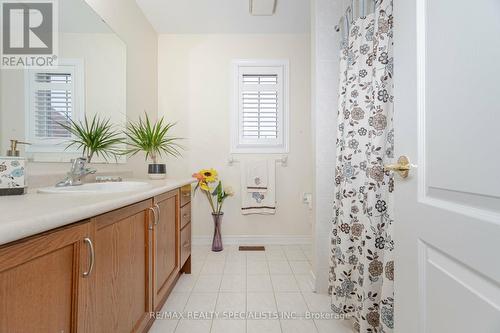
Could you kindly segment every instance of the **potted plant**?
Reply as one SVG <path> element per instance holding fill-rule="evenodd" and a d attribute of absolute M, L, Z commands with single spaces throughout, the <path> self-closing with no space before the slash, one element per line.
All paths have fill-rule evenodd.
<path fill-rule="evenodd" d="M 218 175 L 216 169 L 203 169 L 193 175 L 198 181 L 194 191 L 199 189 L 204 193 L 207 198 L 212 211 L 212 216 L 214 223 L 214 233 L 212 247 L 212 251 L 217 252 L 222 251 L 223 247 L 221 233 L 221 224 L 223 215 L 222 208 L 224 202 L 227 197 L 235 195 L 230 187 L 223 188 L 222 181 L 218 180 Z"/>
<path fill-rule="evenodd" d="M 132 156 L 136 155 L 139 151 L 144 151 L 146 161 L 148 158 L 153 162 L 148 165 L 148 174 L 151 179 L 162 179 L 166 177 L 166 164 L 162 163 L 158 163 L 158 159 L 164 156 L 172 156 L 177 157 L 181 156 L 180 152 L 181 146 L 177 143 L 181 138 L 167 136 L 175 123 L 166 123 L 163 117 L 153 124 L 146 113 L 144 121 L 141 116 L 137 122 L 128 122 L 125 133 L 128 139 L 128 148 L 126 152 Z"/>
<path fill-rule="evenodd" d="M 93 156 L 102 157 L 107 161 L 108 158 L 112 157 L 116 159 L 122 152 L 118 146 L 124 142 L 120 132 L 116 130 L 110 122 L 110 119 L 103 119 L 96 115 L 95 114 L 90 122 L 86 115 L 84 120 L 75 121 L 75 120 L 68 118 L 66 123 L 57 123 L 73 135 L 65 149 L 75 146 L 79 149 L 83 149 L 82 156 L 87 159 L 87 163 L 91 163 Z"/>

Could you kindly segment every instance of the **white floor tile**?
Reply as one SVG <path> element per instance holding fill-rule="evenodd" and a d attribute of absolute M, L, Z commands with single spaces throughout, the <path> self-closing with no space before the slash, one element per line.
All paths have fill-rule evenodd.
<path fill-rule="evenodd" d="M 273 291 L 273 287 L 271 281 L 271 279 L 269 275 L 248 275 L 247 278 L 247 292 L 271 292 Z"/>
<path fill-rule="evenodd" d="M 291 275 L 292 271 L 288 261 L 284 260 L 285 261 L 268 261 L 269 268 L 271 276 L 272 275 Z"/>
<path fill-rule="evenodd" d="M 246 293 L 225 293 L 221 292 L 218 296 L 216 307 L 216 311 L 220 313 L 225 312 L 246 312 Z"/>
<path fill-rule="evenodd" d="M 282 331 L 288 333 L 313 333 L 317 332 L 317 330 L 313 320 L 295 319 L 291 320 L 281 320 L 281 323 Z"/>
<path fill-rule="evenodd" d="M 193 292 L 199 293 L 208 292 L 217 292 L 219 291 L 222 278 L 222 275 L 200 275 L 193 289 Z"/>
<path fill-rule="evenodd" d="M 250 261 L 248 262 L 247 263 L 247 275 L 267 275 L 269 274 L 269 270 L 267 261 Z"/>
<path fill-rule="evenodd" d="M 287 259 L 283 251 L 281 249 L 279 250 L 275 250 L 267 252 L 266 250 L 266 257 L 268 261 L 282 261 L 287 260 Z"/>
<path fill-rule="evenodd" d="M 237 251 L 235 252 L 229 252 L 226 256 L 226 262 L 234 262 L 232 261 L 246 262 L 246 253 L 242 251 Z"/>
<path fill-rule="evenodd" d="M 224 271 L 225 261 L 206 261 L 203 267 L 200 272 L 200 275 L 222 275 Z"/>
<path fill-rule="evenodd" d="M 313 312 L 324 312 L 328 313 L 332 312 L 330 307 L 331 303 L 330 297 L 329 295 L 314 293 L 309 293 L 303 292 L 303 295 L 310 311 Z"/>
<path fill-rule="evenodd" d="M 276 303 L 275 301 L 275 297 L 273 293 L 247 293 L 247 312 L 273 312 L 277 311 Z"/>
<path fill-rule="evenodd" d="M 156 319 L 149 331 L 149 333 L 174 333 L 175 330 L 178 323 L 178 320 L 177 320 Z"/>
<path fill-rule="evenodd" d="M 315 323 L 319 333 L 354 333 L 354 330 L 351 322 L 346 320 L 340 320 L 330 319 L 328 320 L 314 320 Z"/>
<path fill-rule="evenodd" d="M 298 316 L 304 316 L 308 309 L 308 308 L 301 293 L 275 293 L 275 297 L 277 304 L 277 308 L 279 312 L 283 312 L 294 313 Z"/>
<path fill-rule="evenodd" d="M 197 275 L 189 274 L 182 274 L 180 277 L 173 290 L 174 293 L 191 292 L 198 278 L 198 276 Z"/>
<path fill-rule="evenodd" d="M 246 251 L 247 262 L 263 261 L 267 261 L 265 251 L 248 251 L 247 253 Z"/>
<path fill-rule="evenodd" d="M 166 312 L 183 312 L 185 306 L 189 298 L 190 294 L 188 293 L 176 293 L 172 292 L 169 296 L 163 307 L 162 307 L 161 311 Z"/>
<path fill-rule="evenodd" d="M 246 331 L 246 321 L 244 320 L 214 320 L 212 324 L 212 326 L 211 333 L 245 333 Z M 196 333 L 198 332 L 194 332 L 192 333 Z"/>
<path fill-rule="evenodd" d="M 189 298 L 184 310 L 184 312 L 205 312 L 214 311 L 218 294 L 219 293 L 192 293 Z"/>
<path fill-rule="evenodd" d="M 311 281 L 311 277 L 310 274 L 303 274 L 305 275 L 297 274 L 299 275 L 295 275 L 295 277 L 299 286 L 299 288 L 302 292 L 306 292 L 309 293 L 313 292 Z"/>
<path fill-rule="evenodd" d="M 294 276 L 292 275 L 272 275 L 271 278 L 274 292 L 298 292 L 299 288 L 296 281 Z"/>
<path fill-rule="evenodd" d="M 311 270 L 311 267 L 308 261 L 290 261 L 289 263 L 291 267 L 294 274 L 309 274 Z"/>
<path fill-rule="evenodd" d="M 223 275 L 221 284 L 220 289 L 221 292 L 245 292 L 246 290 L 246 276 L 244 275 Z"/>
<path fill-rule="evenodd" d="M 211 328 L 212 321 L 210 320 L 181 320 L 178 325 L 176 330 L 175 333 L 209 333 Z"/>
<path fill-rule="evenodd" d="M 210 251 L 207 256 L 206 259 L 206 261 L 224 261 L 226 260 L 227 252 L 222 251 L 220 252 L 216 252 Z"/>
<path fill-rule="evenodd" d="M 247 333 L 282 333 L 281 328 L 279 320 L 247 320 Z"/>
<path fill-rule="evenodd" d="M 224 268 L 224 274 L 234 274 L 238 275 L 241 274 L 245 275 L 246 273 L 246 260 L 244 261 L 227 261 Z"/>
<path fill-rule="evenodd" d="M 307 259 L 302 250 L 298 249 L 299 250 L 286 250 L 285 253 L 286 256 L 289 261 L 307 261 Z"/>

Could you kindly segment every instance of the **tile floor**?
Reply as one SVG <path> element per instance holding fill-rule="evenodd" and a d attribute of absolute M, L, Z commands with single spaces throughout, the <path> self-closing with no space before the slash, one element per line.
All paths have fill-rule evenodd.
<path fill-rule="evenodd" d="M 161 311 L 150 332 L 157 333 L 185 332 L 190 333 L 255 333 L 351 333 L 350 323 L 331 319 L 305 319 L 306 313 L 331 313 L 328 296 L 312 293 L 310 283 L 310 272 L 312 252 L 309 246 L 294 245 L 288 246 L 268 245 L 265 252 L 239 252 L 236 246 L 226 246 L 224 251 L 217 253 L 211 252 L 209 246 L 194 246 L 192 250 L 192 275 L 182 275 Z M 256 318 L 270 314 L 284 313 L 294 314 L 294 319 Z M 181 313 L 183 317 L 179 319 L 171 317 Z M 254 318 L 248 318 L 248 314 L 254 314 Z"/>

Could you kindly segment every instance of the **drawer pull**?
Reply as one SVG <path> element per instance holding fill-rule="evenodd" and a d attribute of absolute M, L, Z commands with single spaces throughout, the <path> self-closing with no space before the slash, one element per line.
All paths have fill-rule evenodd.
<path fill-rule="evenodd" d="M 157 214 L 155 224 L 156 226 L 159 222 L 160 218 L 161 215 L 160 214 L 160 211 L 161 213 L 159 205 L 156 203 L 155 202 L 154 206 L 157 211 Z"/>
<path fill-rule="evenodd" d="M 183 192 L 183 197 L 187 197 L 185 198 L 190 197 L 190 193 L 188 192 L 184 193 Z"/>
<path fill-rule="evenodd" d="M 157 216 L 157 212 L 155 208 L 156 207 L 149 207 L 148 209 L 153 212 L 154 219 L 153 224 L 148 226 L 149 231 L 150 230 L 153 230 L 153 226 L 157 224 L 157 220 L 158 220 Z"/>
<path fill-rule="evenodd" d="M 184 248 L 188 248 L 190 246 L 190 242 L 189 241 L 185 241 L 183 244 L 183 245 Z"/>
<path fill-rule="evenodd" d="M 89 266 L 88 271 L 83 273 L 83 277 L 85 278 L 89 276 L 92 273 L 94 265 L 95 257 L 95 253 L 93 243 L 91 239 L 87 237 L 83 239 L 85 240 L 84 241 L 88 246 L 90 258 L 89 262 Z"/>

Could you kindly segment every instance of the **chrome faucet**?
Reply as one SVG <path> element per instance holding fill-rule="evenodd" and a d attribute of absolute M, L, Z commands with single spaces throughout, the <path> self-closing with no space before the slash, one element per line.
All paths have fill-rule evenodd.
<path fill-rule="evenodd" d="M 80 157 L 71 161 L 72 163 L 71 170 L 67 174 L 66 178 L 55 185 L 57 187 L 74 186 L 83 185 L 83 178 L 87 175 L 96 173 L 95 169 L 86 168 L 87 158 Z"/>

